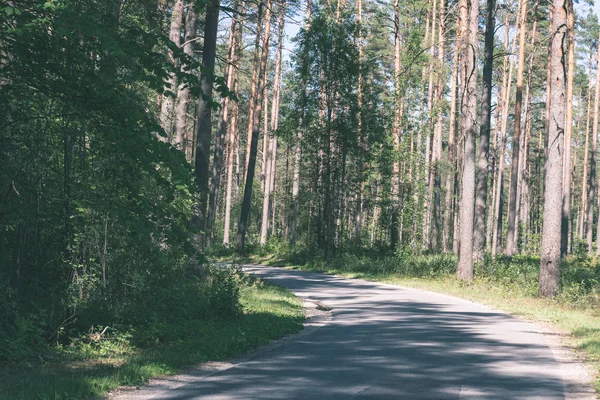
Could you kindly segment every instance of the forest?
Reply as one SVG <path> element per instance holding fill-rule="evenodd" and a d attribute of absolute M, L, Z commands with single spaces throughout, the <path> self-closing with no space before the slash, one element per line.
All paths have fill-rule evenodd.
<path fill-rule="evenodd" d="M 594 3 L 569 0 L 202 0 L 1 0 L 0 9 L 0 363 L 21 363 L 50 347 L 65 346 L 85 336 L 147 332 L 133 341 L 142 346 L 166 340 L 156 327 L 180 320 L 227 321 L 245 314 L 241 293 L 251 282 L 239 271 L 214 267 L 212 260 L 271 255 L 290 264 L 333 265 L 348 271 L 394 273 L 428 279 L 444 274 L 467 284 L 481 277 L 495 284 L 519 286 L 531 297 L 555 299 L 568 307 L 595 307 L 600 293 L 598 134 L 600 99 L 600 24 Z"/>

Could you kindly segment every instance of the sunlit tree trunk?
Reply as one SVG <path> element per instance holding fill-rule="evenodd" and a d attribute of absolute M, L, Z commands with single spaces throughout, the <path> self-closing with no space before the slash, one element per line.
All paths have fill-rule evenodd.
<path fill-rule="evenodd" d="M 512 152 L 511 174 L 510 187 L 509 191 L 510 195 L 508 206 L 508 221 L 505 254 L 509 256 L 513 256 L 515 249 L 515 237 L 517 208 L 518 176 L 521 146 L 521 142 L 520 138 L 521 132 L 521 122 L 523 89 L 523 83 L 526 39 L 527 15 L 527 0 L 520 0 L 519 39 L 519 46 L 517 76 L 516 86 L 515 107 L 514 128 Z"/>
<path fill-rule="evenodd" d="M 454 225 L 455 214 L 452 210 L 454 201 L 453 200 L 455 189 L 456 159 L 455 130 L 456 132 L 456 109 L 458 85 L 459 58 L 460 50 L 460 41 L 456 40 L 454 49 L 450 102 L 450 109 L 448 135 L 448 164 L 450 168 L 446 178 L 446 184 L 444 224 L 444 235 L 443 239 L 445 251 L 451 251 L 450 240 L 452 236 L 456 239 L 456 236 L 449 234 Z"/>
<path fill-rule="evenodd" d="M 362 0 L 357 0 L 357 21 L 359 25 L 358 40 L 358 65 L 357 96 L 357 143 L 358 155 L 357 166 L 358 188 L 356 199 L 355 222 L 355 230 L 354 234 L 357 245 L 360 245 L 361 240 L 362 222 L 363 196 L 364 185 L 363 176 L 364 166 L 362 160 L 364 156 L 363 131 L 362 106 L 363 108 L 363 64 L 363 49 L 362 4 Z"/>
<path fill-rule="evenodd" d="M 429 48 L 429 64 L 427 100 L 426 133 L 425 160 L 424 165 L 427 184 L 423 199 L 424 214 L 423 219 L 423 244 L 426 249 L 431 248 L 431 222 L 433 182 L 433 167 L 433 155 L 432 136 L 434 135 L 433 122 L 434 115 L 433 111 L 434 105 L 434 72 L 436 41 L 437 0 L 432 0 L 431 28 L 430 33 L 430 41 L 426 42 Z"/>
<path fill-rule="evenodd" d="M 278 130 L 279 110 L 280 86 L 284 25 L 284 16 L 285 8 L 283 4 L 280 9 L 279 22 L 278 41 L 275 68 L 275 73 L 273 85 L 272 102 L 270 126 L 270 130 L 272 136 L 269 140 L 269 148 L 267 152 L 267 168 L 265 180 L 265 188 L 263 202 L 263 211 L 261 229 L 260 243 L 265 244 L 268 238 L 269 224 L 269 217 L 272 211 L 273 195 L 274 191 L 277 143 L 277 138 L 274 133 Z"/>
<path fill-rule="evenodd" d="M 399 160 L 401 120 L 402 113 L 401 104 L 401 77 L 400 73 L 401 65 L 401 58 L 400 7 L 399 0 L 395 0 L 394 7 L 394 34 L 395 50 L 394 73 L 394 123 L 392 136 L 394 153 L 392 167 L 392 216 L 391 239 L 391 246 L 393 250 L 398 246 L 399 226 L 398 216 L 399 210 L 400 179 L 400 164 Z"/>
<path fill-rule="evenodd" d="M 462 60 L 461 71 L 464 77 L 464 92 L 461 110 L 461 129 L 464 140 L 461 198 L 459 211 L 460 221 L 460 235 L 459 254 L 457 270 L 457 276 L 462 280 L 471 281 L 473 277 L 473 234 L 475 187 L 475 148 L 476 144 L 478 84 L 477 64 L 478 54 L 478 28 L 479 6 L 478 0 L 473 0 L 470 4 L 467 23 L 466 0 L 462 0 L 459 4 L 459 11 L 462 25 L 464 20 L 464 28 L 461 32 L 461 56 Z"/>
<path fill-rule="evenodd" d="M 435 120 L 434 135 L 432 143 L 432 167 L 433 181 L 431 185 L 433 189 L 432 216 L 433 215 L 431 222 L 432 226 L 431 245 L 432 249 L 439 251 L 443 249 L 442 240 L 443 232 L 441 209 L 441 178 L 440 163 L 442 155 L 443 113 L 439 108 L 435 114 Z M 445 0 L 440 0 L 439 7 L 439 26 L 438 30 L 439 34 L 437 61 L 438 74 L 437 75 L 436 102 L 439 106 L 444 95 L 446 77 L 439 71 L 443 70 L 445 54 L 445 37 L 446 33 L 445 26 L 446 21 L 445 6 Z"/>
<path fill-rule="evenodd" d="M 591 254 L 593 250 L 593 228 L 594 206 L 596 195 L 596 173 L 598 133 L 598 110 L 600 103 L 600 63 L 598 63 L 596 75 L 594 108 L 592 134 L 592 146 L 590 158 L 590 166 L 588 198 L 587 203 L 587 236 L 588 252 Z M 597 60 L 600 60 L 600 41 L 599 44 L 597 54 Z"/>
<path fill-rule="evenodd" d="M 589 158 L 589 135 L 591 107 L 591 101 L 592 95 L 590 86 L 588 86 L 587 99 L 587 111 L 585 132 L 584 161 L 584 165 L 582 177 L 582 188 L 581 201 L 579 231 L 580 238 L 583 238 L 586 231 L 585 224 L 585 219 L 587 204 L 587 188 L 588 180 L 587 182 Z M 591 64 L 589 71 L 591 76 Z M 590 57 L 590 65 L 591 63 L 591 55 Z"/>
<path fill-rule="evenodd" d="M 185 152 L 190 146 L 186 139 L 186 133 L 190 130 L 187 128 L 188 114 L 188 105 L 190 102 L 190 88 L 186 85 L 179 85 L 177 96 L 177 100 L 175 108 L 174 134 L 172 140 L 173 145 L 177 148 Z M 194 51 L 197 32 L 198 19 L 193 7 L 193 3 L 188 2 L 185 20 L 185 30 L 183 48 L 184 53 L 191 59 Z"/>
<path fill-rule="evenodd" d="M 568 65 L 566 89 L 566 110 L 564 138 L 563 171 L 563 183 L 562 194 L 563 198 L 561 230 L 561 255 L 565 256 L 568 252 L 570 216 L 571 171 L 571 156 L 572 136 L 573 114 L 573 86 L 575 62 L 574 20 L 573 0 L 566 0 L 567 7 L 568 51 Z"/>
<path fill-rule="evenodd" d="M 238 251 L 243 251 L 245 246 L 245 239 L 251 204 L 252 191 L 256 162 L 256 158 L 260 125 L 260 120 L 265 83 L 265 74 L 267 63 L 270 34 L 271 18 L 271 0 L 267 0 L 265 16 L 265 25 L 262 43 L 262 47 L 256 92 L 255 107 L 252 117 L 252 121 L 251 144 L 248 163 L 241 214 L 238 226 L 237 241 L 237 247 Z"/>
<path fill-rule="evenodd" d="M 244 176 L 244 181 L 247 181 L 247 173 L 251 149 L 253 126 L 254 117 L 253 117 L 257 103 L 256 99 L 258 95 L 258 88 L 260 56 L 260 45 L 262 37 L 263 2 L 261 1 L 258 6 L 255 46 L 253 56 L 253 70 L 251 84 L 251 92 L 249 100 L 249 108 L 246 149 Z"/>
<path fill-rule="evenodd" d="M 211 236 L 211 242 L 217 210 L 217 204 L 223 166 L 224 151 L 226 146 L 226 137 L 229 114 L 229 96 L 226 96 L 221 99 L 220 106 L 220 112 L 215 139 L 215 147 L 211 174 L 207 231 Z M 234 18 L 232 18 L 228 48 L 227 63 L 224 73 L 224 78 L 228 88 L 232 88 L 234 75 L 233 70 L 235 62 L 236 52 L 235 53 L 237 34 L 237 16 L 239 5 L 238 0 L 235 0 L 233 7 Z"/>
<path fill-rule="evenodd" d="M 548 84 L 550 88 L 550 116 L 547 146 L 547 155 L 545 167 L 545 180 L 544 199 L 539 286 L 539 292 L 541 296 L 548 297 L 558 294 L 560 281 L 561 241 L 563 154 L 566 94 L 565 67 L 563 61 L 566 57 L 566 47 L 568 31 L 567 26 L 567 14 L 564 0 L 554 0 L 551 6 L 552 20 L 550 35 L 551 57 L 549 66 L 550 74 L 550 80 Z"/>
<path fill-rule="evenodd" d="M 502 237 L 502 197 L 504 173 L 505 154 L 506 150 L 507 132 L 508 111 L 510 104 L 510 97 L 513 69 L 513 64 L 510 59 L 510 54 L 514 54 L 516 43 L 516 37 L 514 37 L 510 53 L 507 53 L 505 60 L 506 60 L 503 73 L 502 113 L 501 130 L 502 137 L 498 159 L 498 169 L 496 181 L 496 198 L 494 202 L 495 206 L 494 213 L 494 233 L 492 239 L 492 246 L 491 255 L 495 256 L 499 247 L 501 247 Z M 507 30 L 506 34 L 508 38 L 508 30 L 509 24 L 507 15 L 507 22 L 506 24 Z M 508 39 L 506 39 L 505 44 L 508 44 Z M 508 76 L 506 73 L 508 69 Z"/>
<path fill-rule="evenodd" d="M 489 155 L 489 143 L 491 123 L 492 89 L 493 57 L 495 25 L 495 16 L 496 0 L 487 0 L 487 6 L 483 76 L 482 106 L 481 117 L 479 152 L 479 156 L 477 170 L 477 182 L 475 207 L 473 258 L 475 262 L 482 260 L 485 247 L 485 221 L 487 194 Z"/>
<path fill-rule="evenodd" d="M 302 142 L 304 126 L 304 116 L 307 91 L 307 85 L 306 78 L 308 62 L 308 58 L 307 49 L 304 49 L 302 54 L 301 89 L 301 104 L 300 117 L 296 134 L 296 140 L 294 156 L 294 166 L 292 184 L 292 200 L 291 211 L 289 219 L 290 243 L 294 245 L 297 239 L 297 224 L 299 211 L 298 204 L 298 200 L 300 184 L 300 175 L 302 152 Z M 305 19 L 305 30 L 307 33 L 310 29 L 310 24 L 312 0 L 307 0 Z"/>

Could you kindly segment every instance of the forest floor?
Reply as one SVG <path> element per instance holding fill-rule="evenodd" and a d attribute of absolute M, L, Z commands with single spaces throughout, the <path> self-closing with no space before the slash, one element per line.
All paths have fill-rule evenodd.
<path fill-rule="evenodd" d="M 477 302 L 535 323 L 553 332 L 552 339 L 554 345 L 567 350 L 575 357 L 583 361 L 592 381 L 598 397 L 600 399 L 600 310 L 596 307 L 578 307 L 553 299 L 546 299 L 524 294 L 530 290 L 515 290 L 515 282 L 507 285 L 476 276 L 470 285 L 456 279 L 455 274 L 413 277 L 385 271 L 353 271 L 352 266 L 336 267 L 326 262 L 309 262 L 301 264 L 285 257 L 269 254 L 260 255 L 250 255 L 235 261 L 289 268 L 378 282 L 430 291 L 455 296 L 463 299 Z"/>
<path fill-rule="evenodd" d="M 41 399 L 64 400 L 94 398 L 104 395 L 120 386 L 136 386 L 144 384 L 151 377 L 176 374 L 183 367 L 211 361 L 227 359 L 240 355 L 283 336 L 302 329 L 304 318 L 302 304 L 292 293 L 282 287 L 258 281 L 241 288 L 241 299 L 244 314 L 239 318 L 227 321 L 210 321 L 204 320 L 190 321 L 186 324 L 172 327 L 164 327 L 166 336 L 173 336 L 166 343 L 146 348 L 136 348 L 123 341 L 110 341 L 78 350 L 70 356 L 51 354 L 45 354 L 18 365 L 0 365 L 0 399 Z"/>

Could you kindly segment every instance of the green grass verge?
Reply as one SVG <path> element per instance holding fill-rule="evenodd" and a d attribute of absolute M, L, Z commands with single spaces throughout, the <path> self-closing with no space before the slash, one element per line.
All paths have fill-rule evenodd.
<path fill-rule="evenodd" d="M 62 355 L 52 360 L 33 360 L 26 366 L 0 366 L 0 399 L 82 399 L 98 397 L 120 386 L 144 384 L 150 377 L 173 374 L 183 367 L 209 361 L 222 360 L 240 355 L 285 335 L 299 331 L 304 319 L 301 302 L 286 289 L 257 280 L 250 285 L 244 285 L 241 290 L 241 302 L 245 311 L 240 318 L 227 321 L 192 321 L 176 326 L 156 326 L 164 340 L 164 344 L 141 349 L 129 345 L 127 340 L 113 341 L 109 348 L 91 348 L 87 351 L 80 349 L 71 357 L 66 356 L 68 349 Z"/>
<path fill-rule="evenodd" d="M 445 274 L 430 276 L 412 277 L 385 271 L 371 272 L 367 271 L 359 272 L 353 271 L 351 266 L 335 267 L 323 262 L 309 262 L 303 265 L 295 264 L 275 255 L 250 255 L 246 260 L 251 263 L 271 265 L 304 270 L 409 287 L 446 294 L 481 303 L 533 322 L 545 323 L 561 334 L 564 344 L 574 349 L 595 374 L 594 387 L 600 399 L 600 309 L 591 305 L 583 307 L 570 305 L 569 301 L 564 296 L 554 299 L 539 298 L 531 293 L 537 293 L 537 286 L 535 292 L 516 281 L 506 282 L 476 276 L 471 284 L 460 281 L 452 274 Z"/>

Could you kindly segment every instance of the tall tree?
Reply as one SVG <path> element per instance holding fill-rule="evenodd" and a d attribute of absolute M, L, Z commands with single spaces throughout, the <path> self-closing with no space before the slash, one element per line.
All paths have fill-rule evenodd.
<path fill-rule="evenodd" d="M 573 0 L 566 0 L 567 6 L 568 52 L 566 94 L 566 113 L 564 139 L 563 183 L 562 194 L 563 198 L 561 230 L 561 256 L 566 255 L 568 251 L 570 218 L 571 200 L 570 196 L 571 192 L 571 157 L 573 118 L 573 87 L 575 71 L 575 51 L 574 28 L 574 17 Z"/>
<path fill-rule="evenodd" d="M 256 96 L 252 118 L 251 144 L 248 159 L 242 208 L 238 225 L 237 240 L 237 251 L 243 251 L 245 247 L 245 239 L 250 211 L 252 195 L 252 187 L 254 179 L 258 141 L 260 126 L 260 122 L 265 84 L 265 74 L 267 63 L 270 34 L 271 18 L 271 0 L 267 0 L 266 5 L 264 33 L 262 43 L 262 51 L 260 59 L 256 92 Z"/>
<path fill-rule="evenodd" d="M 168 72 L 168 79 L 165 86 L 165 93 L 162 97 L 160 119 L 161 125 L 167 136 L 159 139 L 163 141 L 168 141 L 171 139 L 173 127 L 173 111 L 175 93 L 177 86 L 177 81 L 175 71 Z M 184 4 L 184 0 L 176 0 L 171 9 L 171 15 L 169 37 L 170 41 L 176 46 L 179 47 L 181 43 L 181 36 L 182 20 Z M 174 69 L 178 68 L 178 64 L 171 49 L 167 49 L 167 55 L 170 63 Z"/>
<path fill-rule="evenodd" d="M 308 51 L 306 47 L 302 49 L 301 62 L 300 106 L 294 156 L 294 161 L 292 185 L 292 200 L 291 211 L 289 219 L 290 243 L 294 245 L 297 239 L 297 229 L 299 209 L 298 199 L 300 190 L 300 176 L 302 156 L 302 145 L 304 125 L 305 110 L 307 94 L 307 85 Z M 310 31 L 310 25 L 312 0 L 307 0 L 304 32 Z"/>
<path fill-rule="evenodd" d="M 189 84 L 184 83 L 179 85 L 177 95 L 175 110 L 174 132 L 172 142 L 175 147 L 185 151 L 190 147 L 189 142 L 187 125 L 188 117 L 188 108 L 190 101 L 190 89 Z M 189 61 L 192 61 L 196 40 L 198 19 L 194 7 L 194 3 L 188 1 L 185 19 L 185 28 L 183 50 Z M 186 70 L 185 67 L 181 69 Z"/>
<path fill-rule="evenodd" d="M 560 280 L 562 200 L 563 156 L 566 92 L 566 86 L 565 77 L 566 73 L 564 61 L 566 57 L 568 37 L 567 20 L 567 9 L 565 0 L 553 0 L 551 8 L 550 51 L 549 75 L 550 79 L 548 83 L 550 90 L 549 104 L 550 110 L 550 117 L 546 152 L 543 223 L 542 229 L 539 292 L 541 296 L 548 297 L 558 294 Z"/>
<path fill-rule="evenodd" d="M 213 90 L 214 72 L 219 14 L 220 0 L 214 0 L 206 11 L 202 60 L 202 68 L 200 82 L 201 95 L 198 103 L 196 141 L 195 173 L 199 189 L 199 198 L 197 211 L 194 220 L 195 227 L 198 231 L 197 244 L 200 249 L 204 249 L 205 241 L 206 218 L 208 194 L 209 166 L 212 120 Z"/>
<path fill-rule="evenodd" d="M 267 160 L 265 182 L 265 187 L 263 201 L 263 211 L 261 229 L 260 243 L 265 244 L 267 240 L 269 227 L 269 217 L 272 211 L 273 197 L 275 178 L 277 143 L 277 139 L 276 132 L 278 128 L 279 114 L 280 87 L 281 83 L 281 70 L 285 17 L 285 2 L 280 5 L 279 15 L 277 51 L 275 65 L 275 72 L 273 88 L 270 127 L 271 137 L 266 135 L 269 145 L 267 153 Z"/>
<path fill-rule="evenodd" d="M 472 1 L 467 14 L 467 1 L 461 0 L 459 4 L 459 12 L 463 29 L 461 33 L 461 56 L 462 60 L 461 71 L 463 75 L 463 90 L 461 112 L 461 132 L 464 138 L 464 145 L 462 178 L 461 199 L 459 212 L 460 220 L 460 242 L 457 274 L 460 279 L 467 281 L 471 281 L 473 277 L 473 231 L 475 188 L 475 157 L 477 105 L 477 98 L 478 76 L 477 72 L 478 46 L 478 28 L 479 6 L 478 0 Z"/>
<path fill-rule="evenodd" d="M 508 217 L 507 234 L 505 254 L 511 257 L 514 253 L 516 244 L 515 239 L 516 232 L 517 208 L 518 176 L 521 146 L 521 122 L 523 91 L 523 82 L 525 57 L 527 18 L 527 0 L 520 0 L 519 39 L 519 47 L 515 102 L 514 132 L 513 136 L 512 155 L 510 189 L 509 191 L 510 195 L 508 207 Z"/>
<path fill-rule="evenodd" d="M 594 207 L 596 196 L 596 177 L 597 159 L 598 137 L 598 111 L 600 104 L 600 38 L 599 40 L 598 49 L 596 58 L 597 62 L 596 73 L 594 109 L 592 133 L 592 146 L 590 158 L 590 170 L 588 188 L 589 186 L 587 205 L 587 239 L 588 251 L 591 255 L 593 248 Z"/>
<path fill-rule="evenodd" d="M 213 161 L 210 180 L 210 185 L 207 232 L 212 236 L 217 210 L 217 204 L 222 172 L 224 152 L 226 145 L 226 140 L 227 126 L 229 115 L 229 103 L 230 95 L 222 96 L 220 104 L 220 111 L 215 138 Z M 227 55 L 227 62 L 224 73 L 224 79 L 228 88 L 232 87 L 234 75 L 233 70 L 235 63 L 236 52 L 235 51 L 236 45 L 238 24 L 237 17 L 239 5 L 239 0 L 235 0 L 233 6 L 233 16 L 230 31 Z"/>
<path fill-rule="evenodd" d="M 232 106 L 231 124 L 229 124 L 228 139 L 227 162 L 227 177 L 226 192 L 224 226 L 223 244 L 228 247 L 230 243 L 231 207 L 234 182 L 234 161 L 239 151 L 238 129 L 239 111 L 239 106 L 238 101 L 235 101 Z M 239 60 L 239 54 L 241 50 L 242 35 L 243 21 L 241 16 L 246 12 L 246 2 L 243 0 L 241 8 L 239 27 L 237 34 L 236 45 L 234 50 L 235 54 L 235 60 Z M 238 89 L 239 65 L 233 64 L 233 84 L 232 89 L 237 98 Z M 239 169 L 239 159 L 237 165 Z"/>
<path fill-rule="evenodd" d="M 483 255 L 485 248 L 485 224 L 486 204 L 488 195 L 487 190 L 488 179 L 489 151 L 489 142 L 491 122 L 492 98 L 492 84 L 494 49 L 495 20 L 496 0 L 487 0 L 484 60 L 483 75 L 482 105 L 481 118 L 478 167 L 477 172 L 477 182 L 475 208 L 474 237 L 474 261 L 479 261 L 483 259 Z"/>

